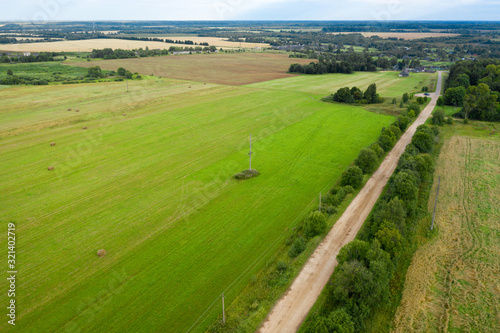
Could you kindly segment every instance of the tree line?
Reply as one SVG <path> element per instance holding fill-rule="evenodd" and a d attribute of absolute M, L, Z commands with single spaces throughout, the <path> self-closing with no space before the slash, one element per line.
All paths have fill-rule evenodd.
<path fill-rule="evenodd" d="M 431 154 L 439 137 L 439 129 L 421 124 L 417 129 L 411 144 L 405 150 L 394 173 L 389 180 L 384 193 L 379 199 L 356 239 L 343 247 L 337 257 L 338 264 L 326 289 L 326 297 L 318 309 L 309 315 L 300 332 L 310 333 L 323 332 L 342 332 L 349 333 L 367 331 L 366 324 L 377 310 L 389 302 L 394 302 L 391 284 L 396 272 L 407 269 L 407 258 L 415 241 L 416 220 L 419 213 L 418 199 L 424 183 L 431 181 L 435 163 Z M 351 170 L 360 169 L 355 172 L 360 173 L 362 166 L 366 170 L 373 170 L 374 160 L 377 154 L 373 148 L 365 148 L 360 154 Z M 405 127 L 398 127 L 399 123 L 394 123 L 389 129 L 398 128 L 397 132 Z"/>
<path fill-rule="evenodd" d="M 460 61 L 450 67 L 450 72 L 445 85 L 446 88 L 443 99 L 438 100 L 438 106 L 442 104 L 461 107 L 463 108 L 455 115 L 465 119 L 471 119 L 485 121 L 500 121 L 500 61 L 488 59 L 476 61 Z"/>

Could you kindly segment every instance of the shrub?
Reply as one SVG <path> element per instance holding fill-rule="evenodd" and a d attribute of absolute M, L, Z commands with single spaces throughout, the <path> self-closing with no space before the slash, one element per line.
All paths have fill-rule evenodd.
<path fill-rule="evenodd" d="M 429 133 L 423 132 L 416 132 L 414 136 L 412 142 L 413 144 L 420 152 L 427 153 L 431 152 L 433 148 L 434 142 L 433 138 L 432 137 Z"/>
<path fill-rule="evenodd" d="M 378 142 L 379 146 L 386 152 L 390 151 L 393 145 L 393 140 L 390 136 L 386 134 L 383 134 L 379 137 Z"/>
<path fill-rule="evenodd" d="M 342 175 L 340 183 L 342 187 L 343 186 L 349 185 L 356 189 L 357 188 L 359 188 L 362 183 L 363 179 L 363 173 L 361 169 L 357 166 L 351 166 L 346 169 Z"/>
<path fill-rule="evenodd" d="M 12 76 L 13 75 L 13 71 L 10 69 L 7 70 L 7 75 Z"/>
<path fill-rule="evenodd" d="M 444 100 L 442 96 L 440 96 L 437 100 L 436 105 L 439 106 L 443 106 L 444 104 Z"/>
<path fill-rule="evenodd" d="M 288 264 L 284 261 L 280 260 L 277 264 L 276 269 L 281 273 L 287 270 L 288 268 Z"/>
<path fill-rule="evenodd" d="M 291 247 L 290 248 L 288 253 L 291 258 L 294 258 L 301 254 L 305 249 L 306 245 L 306 242 L 303 237 L 298 237 L 293 243 Z"/>
<path fill-rule="evenodd" d="M 354 192 L 354 188 L 352 186 L 348 185 L 347 185 L 343 187 L 344 192 L 345 190 L 346 195 L 349 194 L 353 193 Z"/>
<path fill-rule="evenodd" d="M 360 167 L 364 174 L 365 173 L 369 173 L 375 170 L 375 168 L 377 164 L 378 159 L 377 155 L 372 149 L 368 148 L 363 148 L 360 152 L 354 163 L 359 167 Z"/>
<path fill-rule="evenodd" d="M 413 118 L 415 117 L 415 113 L 414 110 L 410 110 L 408 113 L 408 117 Z"/>
<path fill-rule="evenodd" d="M 380 157 L 384 154 L 384 150 L 382 149 L 378 143 L 374 143 L 370 146 L 370 150 L 371 149 L 375 152 L 378 157 Z"/>
<path fill-rule="evenodd" d="M 404 132 L 406 129 L 411 120 L 409 117 L 403 115 L 399 115 L 396 122 L 402 132 Z"/>
<path fill-rule="evenodd" d="M 410 113 L 410 110 L 413 110 L 416 117 L 420 112 L 420 104 L 417 102 L 411 102 L 407 107 L 408 113 Z"/>
<path fill-rule="evenodd" d="M 408 93 L 404 93 L 402 96 L 402 101 L 403 103 L 407 103 L 409 99 L 409 95 Z"/>
<path fill-rule="evenodd" d="M 234 178 L 239 180 L 243 180 L 255 177 L 261 174 L 256 170 L 254 169 L 247 169 L 235 175 L 234 174 Z"/>
<path fill-rule="evenodd" d="M 432 118 L 431 119 L 431 123 L 434 125 L 443 126 L 445 122 L 445 114 L 444 110 L 440 109 L 435 111 Z"/>
<path fill-rule="evenodd" d="M 397 105 L 397 99 L 395 98 L 393 98 L 391 102 L 391 103 L 395 105 L 396 103 Z"/>
<path fill-rule="evenodd" d="M 463 124 L 467 125 L 469 122 L 469 121 L 466 117 L 463 122 Z"/>
<path fill-rule="evenodd" d="M 402 133 L 402 132 L 399 127 L 395 126 L 396 125 L 391 125 L 389 128 L 390 131 L 395 134 L 396 138 L 399 139 L 401 137 Z"/>
<path fill-rule="evenodd" d="M 326 219 L 324 215 L 320 212 L 319 211 L 315 211 L 315 212 L 310 213 L 308 217 L 306 219 L 304 225 L 304 232 L 306 237 L 308 238 L 312 238 L 323 233 L 326 229 L 327 224 L 326 223 Z"/>
<path fill-rule="evenodd" d="M 424 98 L 422 97 L 417 97 L 416 102 L 417 100 L 417 103 L 421 105 L 424 104 Z"/>
<path fill-rule="evenodd" d="M 453 123 L 453 118 L 451 117 L 447 117 L 446 122 L 448 125 L 453 125 L 454 121 Z"/>

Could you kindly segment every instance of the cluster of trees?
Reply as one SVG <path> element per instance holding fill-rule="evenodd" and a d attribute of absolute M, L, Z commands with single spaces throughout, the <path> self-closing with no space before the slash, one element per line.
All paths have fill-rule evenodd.
<path fill-rule="evenodd" d="M 388 182 L 387 190 L 378 201 L 366 222 L 367 227 L 363 229 L 358 238 L 342 248 L 337 256 L 338 266 L 335 270 L 328 288 L 327 297 L 319 309 L 308 318 L 303 327 L 305 332 L 365 332 L 365 324 L 378 308 L 389 302 L 391 295 L 390 284 L 395 272 L 406 268 L 401 256 L 406 252 L 411 252 L 411 245 L 414 241 L 416 208 L 421 185 L 431 179 L 434 167 L 433 159 L 430 154 L 434 148 L 439 132 L 437 128 L 420 125 L 412 141 L 403 154 L 393 175 Z"/>
<path fill-rule="evenodd" d="M 446 82 L 446 88 L 443 101 L 446 105 L 458 106 L 462 107 L 461 111 L 456 115 L 466 119 L 472 119 L 486 121 L 500 121 L 500 61 L 488 60 L 483 60 L 479 61 L 461 61 L 451 66 L 449 76 Z"/>
<path fill-rule="evenodd" d="M 37 55 L 21 56 L 9 56 L 6 54 L 4 52 L 0 58 L 0 63 L 24 63 L 43 62 L 60 61 L 54 57 L 61 55 L 60 53 L 52 52 L 42 52 Z"/>
<path fill-rule="evenodd" d="M 372 83 L 374 84 L 370 84 L 364 93 L 357 87 L 355 86 L 351 88 L 347 87 L 341 88 L 335 93 L 325 99 L 327 101 L 331 100 L 336 102 L 352 104 L 352 103 L 371 104 L 378 103 L 382 103 L 383 99 L 377 93 L 376 83 Z"/>
<path fill-rule="evenodd" d="M 209 46 L 209 43 L 205 42 L 197 43 L 190 40 L 183 40 L 185 41 L 179 40 L 165 39 L 165 43 L 185 44 L 190 45 L 194 45 Z"/>
<path fill-rule="evenodd" d="M 289 69 L 289 72 L 293 72 L 307 74 L 343 73 L 348 74 L 352 73 L 355 71 L 376 71 L 377 69 L 376 62 L 372 58 L 361 53 L 339 54 L 329 53 L 325 53 L 318 57 L 318 63 L 312 62 L 306 65 L 296 64 L 292 64 Z"/>

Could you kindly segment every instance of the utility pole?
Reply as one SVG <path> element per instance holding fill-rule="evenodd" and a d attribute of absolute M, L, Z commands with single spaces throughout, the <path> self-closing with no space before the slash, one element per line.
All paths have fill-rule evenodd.
<path fill-rule="evenodd" d="M 252 142 L 251 133 L 250 135 L 250 150 L 248 154 L 249 156 L 249 170 L 252 170 L 251 163 L 251 157 L 253 153 L 252 150 Z"/>
<path fill-rule="evenodd" d="M 438 196 L 440 185 L 440 175 L 438 179 L 438 184 L 437 186 L 435 202 L 433 214 L 431 226 L 431 230 L 433 230 L 433 228 L 435 217 L 437 202 Z"/>
<path fill-rule="evenodd" d="M 223 325 L 225 325 L 225 316 L 224 301 L 224 292 L 222 292 L 222 304 L 223 320 Z"/>

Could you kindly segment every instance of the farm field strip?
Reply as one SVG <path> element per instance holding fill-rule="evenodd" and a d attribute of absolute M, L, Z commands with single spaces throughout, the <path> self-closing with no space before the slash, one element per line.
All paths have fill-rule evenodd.
<path fill-rule="evenodd" d="M 107 38 L 105 39 L 69 40 L 50 42 L 21 43 L 17 44 L 4 44 L 0 46 L 0 51 L 15 52 L 91 52 L 94 49 L 102 49 L 107 48 L 129 50 L 149 47 L 149 49 L 168 49 L 172 46 L 179 47 L 193 47 L 201 45 L 194 45 L 171 43 L 167 43 L 155 41 L 142 41 Z M 225 41 L 221 38 L 189 37 L 153 37 L 158 38 L 163 38 L 187 40 L 192 40 L 198 42 L 207 42 L 211 45 L 226 48 L 240 48 L 240 43 L 231 42 Z M 269 44 L 249 43 L 242 42 L 241 47 L 246 48 L 267 47 Z"/>
<path fill-rule="evenodd" d="M 498 276 L 500 272 L 500 243 L 499 239 L 500 217 L 500 198 L 498 189 L 500 184 L 500 141 L 496 140 L 471 138 L 467 136 L 453 136 L 445 142 L 436 168 L 434 186 L 437 186 L 437 177 L 441 176 L 440 189 L 435 223 L 437 230 L 437 236 L 419 249 L 415 254 L 408 272 L 401 304 L 396 313 L 394 324 L 394 332 L 406 332 L 410 326 L 414 332 L 442 331 L 448 332 L 463 331 L 498 332 L 500 328 L 499 317 Z M 433 209 L 434 197 L 429 199 L 429 209 Z"/>
<path fill-rule="evenodd" d="M 208 82 L 218 84 L 241 85 L 281 78 L 295 77 L 287 72 L 291 64 L 296 63 L 307 64 L 314 60 L 288 58 L 287 54 L 263 53 L 218 53 L 216 54 L 203 54 L 183 55 L 152 57 L 137 59 L 103 60 L 87 62 L 68 63 L 68 65 L 84 67 L 99 66 L 103 69 L 116 71 L 119 67 L 123 67 L 133 72 L 148 75 L 152 74 L 158 76 L 184 80 L 190 80 L 200 82 Z"/>
<path fill-rule="evenodd" d="M 336 92 L 339 88 L 356 86 L 364 91 L 371 83 L 377 83 L 377 91 L 381 96 L 390 98 L 395 97 L 399 98 L 406 92 L 419 92 L 423 86 L 434 85 L 437 78 L 437 74 L 421 73 L 413 73 L 408 77 L 398 77 L 399 72 L 388 71 L 375 73 L 369 72 L 356 72 L 352 74 L 324 74 L 319 76 L 315 75 L 301 75 L 290 78 L 283 79 L 279 79 L 251 84 L 247 86 L 257 88 L 298 91 L 310 93 L 322 97 Z"/>
<path fill-rule="evenodd" d="M 119 331 L 159 330 L 167 324 L 174 331 L 186 331 L 221 291 L 232 283 L 287 227 L 327 183 L 337 178 L 361 148 L 372 142 L 392 118 L 373 114 L 356 107 L 321 103 L 302 92 L 283 91 L 279 93 L 246 87 L 230 87 L 163 79 L 129 82 L 131 92 L 123 93 L 123 83 L 106 83 L 25 87 L 21 96 L 15 88 L 0 90 L 7 103 L 0 113 L 2 128 L 0 177 L 2 210 L 0 219 L 16 221 L 24 276 L 19 282 L 20 296 L 19 323 L 26 332 L 61 331 L 68 329 Z M 254 134 L 254 166 L 263 174 L 247 182 L 235 182 L 230 176 L 247 167 L 248 133 Z M 227 298 L 228 305 L 248 281 L 249 275 L 234 284 Z M 98 248 L 105 248 L 109 255 L 100 259 L 94 254 Z M 70 108 L 82 108 L 78 115 L 66 110 Z M 46 170 L 50 164 L 56 168 L 51 172 Z M 260 269 L 262 262 L 248 272 Z"/>

